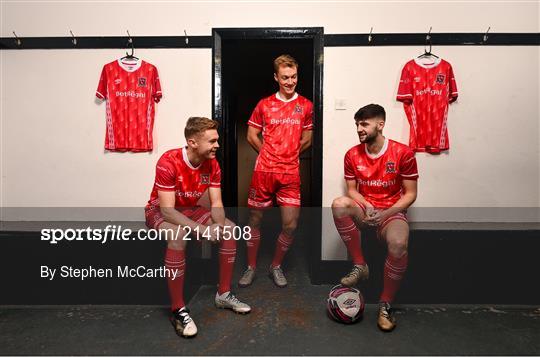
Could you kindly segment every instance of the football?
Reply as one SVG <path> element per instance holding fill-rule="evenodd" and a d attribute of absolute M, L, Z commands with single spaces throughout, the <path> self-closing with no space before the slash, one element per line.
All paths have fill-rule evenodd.
<path fill-rule="evenodd" d="M 339 322 L 347 324 L 354 323 L 362 317 L 365 306 L 364 300 L 362 294 L 358 289 L 341 285 L 335 285 L 330 291 L 327 303 L 327 310 L 330 317 Z"/>

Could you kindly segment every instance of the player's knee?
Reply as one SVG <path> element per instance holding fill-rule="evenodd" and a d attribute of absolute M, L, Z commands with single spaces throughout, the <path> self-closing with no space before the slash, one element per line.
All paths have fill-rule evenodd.
<path fill-rule="evenodd" d="M 235 227 L 236 227 L 235 223 L 227 219 L 226 218 L 225 225 L 223 235 L 223 239 L 220 240 L 221 247 L 224 248 L 233 249 L 231 248 L 236 248 L 236 240 L 234 239 L 234 235 L 236 232 Z"/>
<path fill-rule="evenodd" d="M 251 214 L 248 221 L 248 224 L 250 227 L 259 229 L 260 227 L 262 216 L 263 215 L 255 214 Z"/>
<path fill-rule="evenodd" d="M 235 223 L 228 219 L 226 219 L 225 223 L 225 227 L 231 230 L 233 230 L 236 225 Z"/>
<path fill-rule="evenodd" d="M 343 196 L 340 197 L 336 198 L 335 198 L 332 203 L 332 208 L 347 208 L 349 205 L 349 200 L 347 197 Z"/>
<path fill-rule="evenodd" d="M 167 246 L 169 249 L 178 250 L 184 250 L 184 249 L 186 245 L 186 241 L 184 240 L 182 235 L 178 235 L 177 232 L 180 230 L 177 228 L 176 230 L 172 229 L 160 229 L 160 236 L 165 238 L 167 242 Z"/>
<path fill-rule="evenodd" d="M 389 239 L 388 246 L 388 250 L 390 254 L 394 257 L 399 258 L 406 254 L 408 249 L 408 239 L 405 237 L 398 237 L 390 240 Z"/>
<path fill-rule="evenodd" d="M 297 221 L 295 220 L 291 220 L 293 221 L 285 222 L 282 225 L 282 231 L 288 235 L 292 235 L 296 230 L 297 226 Z"/>
<path fill-rule="evenodd" d="M 177 239 L 173 240 L 168 240 L 167 243 L 167 247 L 168 249 L 177 250 L 184 250 L 185 246 L 185 241 L 182 239 Z"/>
<path fill-rule="evenodd" d="M 220 242 L 220 248 L 229 249 L 235 249 L 236 247 L 236 242 L 237 242 L 232 236 L 227 239 L 223 238 L 220 238 L 219 244 Z"/>

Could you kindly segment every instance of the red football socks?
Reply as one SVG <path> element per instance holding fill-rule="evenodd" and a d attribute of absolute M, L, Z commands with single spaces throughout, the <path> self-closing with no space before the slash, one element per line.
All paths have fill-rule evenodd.
<path fill-rule="evenodd" d="M 236 255 L 236 241 L 232 238 L 227 240 L 223 239 L 220 240 L 219 257 L 219 281 L 218 292 L 220 295 L 226 292 L 230 291 L 231 282 L 233 273 L 233 269 Z"/>
<path fill-rule="evenodd" d="M 383 291 L 380 297 L 380 301 L 391 303 L 393 300 L 399 288 L 406 271 L 408 262 L 408 254 L 406 253 L 402 257 L 398 258 L 393 257 L 388 253 L 385 263 L 384 268 Z"/>
<path fill-rule="evenodd" d="M 167 248 L 165 256 L 165 266 L 167 269 L 167 281 L 171 304 L 171 310 L 174 311 L 185 306 L 183 298 L 184 279 L 185 267 L 185 252 L 182 250 L 175 250 Z"/>
<path fill-rule="evenodd" d="M 270 267 L 275 267 L 280 266 L 282 262 L 285 255 L 289 249 L 292 244 L 294 237 L 290 236 L 283 232 L 281 232 L 277 240 L 275 252 L 273 260 Z"/>
<path fill-rule="evenodd" d="M 247 258 L 248 266 L 254 269 L 256 268 L 258 249 L 259 249 L 261 236 L 259 228 L 255 228 L 251 227 L 251 238 L 246 241 L 247 251 Z"/>
<path fill-rule="evenodd" d="M 360 233 L 355 224 L 353 220 L 350 216 L 338 217 L 334 216 L 334 221 L 339 234 L 346 246 L 349 254 L 352 258 L 354 265 L 362 265 L 366 264 L 363 255 L 361 245 L 360 237 Z"/>

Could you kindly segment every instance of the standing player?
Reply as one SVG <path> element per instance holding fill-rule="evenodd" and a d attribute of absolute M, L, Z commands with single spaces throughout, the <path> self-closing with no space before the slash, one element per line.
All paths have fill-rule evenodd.
<path fill-rule="evenodd" d="M 279 91 L 259 101 L 248 122 L 247 142 L 259 153 L 249 189 L 248 205 L 251 209 L 248 223 L 251 228 L 251 239 L 247 241 L 248 266 L 239 282 L 239 286 L 244 287 L 251 285 L 255 277 L 257 253 L 260 243 L 260 226 L 263 215 L 262 209 L 272 206 L 274 197 L 280 207 L 282 223 L 282 230 L 277 240 L 275 252 L 270 268 L 270 276 L 278 287 L 286 287 L 287 281 L 281 268 L 282 261 L 292 242 L 299 215 L 301 202 L 300 195 L 299 154 L 311 145 L 313 123 L 312 125 L 313 103 L 296 92 L 298 64 L 294 58 L 289 55 L 281 55 L 274 60 L 274 79 L 279 85 Z M 262 131 L 262 141 L 259 135 Z"/>
<path fill-rule="evenodd" d="M 384 331 L 391 331 L 396 325 L 390 306 L 396 294 L 407 267 L 408 259 L 407 252 L 409 229 L 405 211 L 416 200 L 418 174 L 416 161 L 413 151 L 407 146 L 386 138 L 382 134 L 386 116 L 384 108 L 375 104 L 370 104 L 357 111 L 355 118 L 360 144 L 353 147 L 346 153 L 344 163 L 347 195 L 335 199 L 332 204 L 332 210 L 336 227 L 347 248 L 354 265 L 350 273 L 341 279 L 341 285 L 352 286 L 369 277 L 369 270 L 362 253 L 359 230 L 369 226 L 376 227 L 379 238 L 386 242 L 388 251 L 384 267 L 383 291 L 380 297 L 378 323 L 379 328 Z"/>
<path fill-rule="evenodd" d="M 155 183 L 145 213 L 147 227 L 167 231 L 167 247 L 164 264 L 170 273 L 167 278 L 172 314 L 171 320 L 178 335 L 185 337 L 194 336 L 197 332 L 197 327 L 190 316 L 183 299 L 183 292 L 185 265 L 185 248 L 187 241 L 183 236 L 188 232 L 194 232 L 202 235 L 208 227 L 211 241 L 219 240 L 219 284 L 215 299 L 215 305 L 219 308 L 227 308 L 239 313 L 250 313 L 251 307 L 241 302 L 231 293 L 230 288 L 236 252 L 236 243 L 234 239 L 224 239 L 226 230 L 233 230 L 235 224 L 225 218 L 220 188 L 221 174 L 219 164 L 215 158 L 218 147 L 218 123 L 207 118 L 191 117 L 186 124 L 185 133 L 187 147 L 166 151 L 157 162 Z M 197 202 L 208 188 L 211 210 L 197 206 Z"/>

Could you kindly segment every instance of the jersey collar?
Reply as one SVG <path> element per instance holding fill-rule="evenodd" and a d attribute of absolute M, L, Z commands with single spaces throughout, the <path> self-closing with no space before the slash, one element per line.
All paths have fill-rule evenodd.
<path fill-rule="evenodd" d="M 189 160 L 187 153 L 187 146 L 182 149 L 182 155 L 183 159 L 186 164 L 187 165 L 192 169 L 197 170 L 201 167 L 202 163 L 198 166 L 196 167 L 193 166 Z"/>
<path fill-rule="evenodd" d="M 369 157 L 372 159 L 376 159 L 384 155 L 387 150 L 388 146 L 388 138 L 385 137 L 385 140 L 383 146 L 379 152 L 375 155 L 374 155 L 368 152 L 367 145 L 365 145 L 365 151 L 368 157 Z"/>
<path fill-rule="evenodd" d="M 286 103 L 289 102 L 290 102 L 298 98 L 298 93 L 295 93 L 291 99 L 287 100 L 282 99 L 279 95 L 279 92 L 276 92 L 275 97 L 279 100 Z"/>
<path fill-rule="evenodd" d="M 121 59 L 118 59 L 117 61 L 119 66 L 124 70 L 127 72 L 131 73 L 136 71 L 141 67 L 142 61 L 143 60 L 137 60 L 134 67 L 131 67 L 131 68 L 124 64 Z"/>
<path fill-rule="evenodd" d="M 433 63 L 426 64 L 421 62 L 421 60 L 417 58 L 415 58 L 414 61 L 417 65 L 423 68 L 428 69 L 434 68 L 438 66 L 441 62 L 441 58 L 435 58 Z"/>

